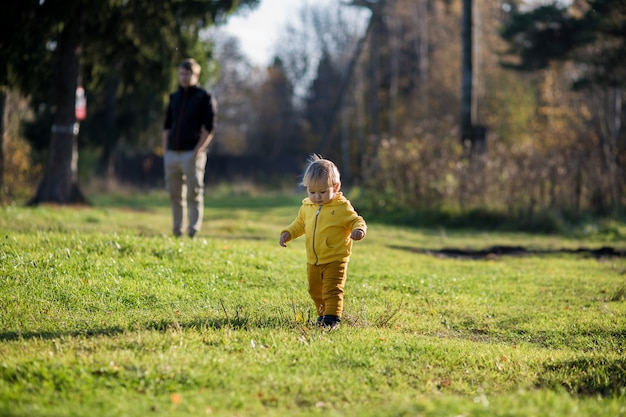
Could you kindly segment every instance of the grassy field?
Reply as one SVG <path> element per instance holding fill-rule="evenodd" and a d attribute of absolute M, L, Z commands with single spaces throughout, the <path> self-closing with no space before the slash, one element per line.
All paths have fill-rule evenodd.
<path fill-rule="evenodd" d="M 311 322 L 315 317 L 306 289 L 303 238 L 282 249 L 278 244 L 278 231 L 294 217 L 302 196 L 216 197 L 208 198 L 204 229 L 195 240 L 170 237 L 170 214 L 164 193 L 92 197 L 94 208 L 0 208 L 0 416 L 464 416 L 626 416 L 626 258 L 615 256 L 597 258 L 577 248 L 598 248 L 606 244 L 599 235 L 588 241 L 549 236 L 391 227 L 371 222 L 366 240 L 355 243 L 346 292 L 346 309 L 341 329 L 329 332 L 317 330 Z M 522 256 L 489 255 L 472 259 L 435 256 L 443 248 L 480 249 L 495 246 L 523 246 L 532 251 Z M 612 238 L 610 245 L 623 252 L 626 242 Z"/>

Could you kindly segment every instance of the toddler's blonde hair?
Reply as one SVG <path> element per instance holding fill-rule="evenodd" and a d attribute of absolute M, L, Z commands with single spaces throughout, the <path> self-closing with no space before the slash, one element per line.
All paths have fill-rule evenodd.
<path fill-rule="evenodd" d="M 308 158 L 308 164 L 303 176 L 301 184 L 305 187 L 314 184 L 326 184 L 330 187 L 335 187 L 339 188 L 341 184 L 339 171 L 336 165 L 332 161 L 322 158 L 320 155 L 314 154 Z"/>

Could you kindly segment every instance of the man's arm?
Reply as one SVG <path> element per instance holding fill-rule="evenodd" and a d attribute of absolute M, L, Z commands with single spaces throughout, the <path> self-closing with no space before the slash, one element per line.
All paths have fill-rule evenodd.
<path fill-rule="evenodd" d="M 169 129 L 167 129 L 163 131 L 162 140 L 163 154 L 164 152 L 164 155 L 167 150 L 168 139 L 169 133 Z"/>
<path fill-rule="evenodd" d="M 216 114 L 216 103 L 209 93 L 206 96 L 207 101 L 203 102 L 206 107 L 205 115 L 204 124 L 201 129 L 200 133 L 200 137 L 198 143 L 194 149 L 194 156 L 196 157 L 200 152 L 204 152 L 208 147 L 213 138 L 214 134 Z"/>
<path fill-rule="evenodd" d="M 212 140 L 213 138 L 213 132 L 209 132 L 203 127 L 202 126 L 200 133 L 200 139 L 198 143 L 194 149 L 194 157 L 197 157 L 199 153 L 205 151 Z"/>
<path fill-rule="evenodd" d="M 170 101 L 168 104 L 165 114 L 165 118 L 163 126 L 162 143 L 163 151 L 164 156 L 168 146 L 168 141 L 170 130 L 172 126 L 173 118 L 171 104 L 172 100 L 172 96 L 170 96 Z"/>

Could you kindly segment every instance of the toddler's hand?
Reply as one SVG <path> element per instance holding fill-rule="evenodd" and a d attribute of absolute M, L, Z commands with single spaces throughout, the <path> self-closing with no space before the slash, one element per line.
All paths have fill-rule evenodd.
<path fill-rule="evenodd" d="M 359 229 L 354 229 L 356 230 L 353 230 L 350 237 L 354 240 L 357 241 L 361 240 L 365 237 L 365 233 L 363 230 Z"/>
<path fill-rule="evenodd" d="M 285 244 L 290 240 L 291 236 L 289 232 L 282 232 L 279 241 L 280 246 L 284 247 L 288 246 Z"/>

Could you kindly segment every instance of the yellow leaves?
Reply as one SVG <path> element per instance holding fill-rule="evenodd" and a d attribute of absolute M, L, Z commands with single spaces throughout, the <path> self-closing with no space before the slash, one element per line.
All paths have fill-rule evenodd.
<path fill-rule="evenodd" d="M 171 393 L 170 396 L 170 401 L 172 405 L 179 406 L 183 403 L 183 398 L 182 394 L 178 393 Z M 214 413 L 214 409 L 210 406 L 205 406 L 204 409 L 204 413 L 208 415 L 210 415 Z M 206 388 L 204 388 L 200 390 L 202 391 Z"/>
<path fill-rule="evenodd" d="M 269 396 L 269 397 L 264 394 L 260 392 L 260 393 L 257 394 L 257 398 L 260 400 L 263 405 L 268 406 L 276 407 L 279 401 L 278 397 L 274 396 Z"/>
<path fill-rule="evenodd" d="M 448 379 L 442 379 L 436 384 L 439 389 L 448 387 L 451 385 L 451 381 Z"/>

